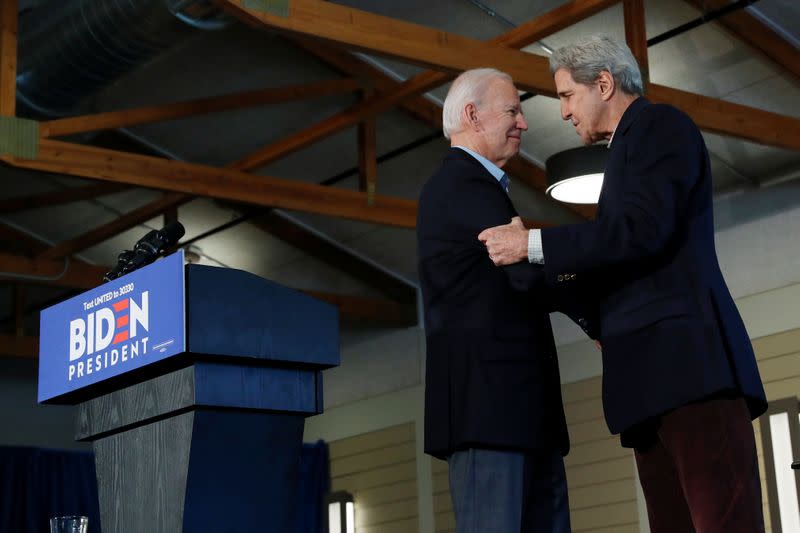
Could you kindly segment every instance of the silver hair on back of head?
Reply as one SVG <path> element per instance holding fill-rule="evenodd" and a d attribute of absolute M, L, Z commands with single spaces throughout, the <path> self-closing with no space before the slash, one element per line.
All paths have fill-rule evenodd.
<path fill-rule="evenodd" d="M 444 138 L 450 139 L 452 134 L 460 132 L 464 128 L 463 117 L 464 108 L 470 103 L 474 103 L 479 108 L 485 92 L 490 82 L 498 78 L 507 80 L 513 83 L 511 76 L 494 68 L 480 68 L 465 71 L 453 81 L 445 99 L 442 113 Z"/>
<path fill-rule="evenodd" d="M 644 91 L 641 73 L 638 65 L 631 51 L 627 45 L 608 34 L 599 34 L 585 37 L 572 44 L 560 48 L 554 51 L 549 60 L 551 74 L 562 68 L 567 70 L 576 82 L 587 85 L 594 83 L 601 72 L 606 71 L 610 73 L 618 86 L 627 94 L 636 95 L 642 95 Z"/>

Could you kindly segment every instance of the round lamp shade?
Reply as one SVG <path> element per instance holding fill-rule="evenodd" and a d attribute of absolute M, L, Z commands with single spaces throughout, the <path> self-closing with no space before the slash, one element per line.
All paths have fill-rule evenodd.
<path fill-rule="evenodd" d="M 606 145 L 592 145 L 567 150 L 554 154 L 546 160 L 546 170 L 549 184 L 546 193 L 553 198 L 561 202 L 578 204 L 594 204 L 598 202 L 603 180 L 603 175 L 608 154 L 608 149 Z"/>

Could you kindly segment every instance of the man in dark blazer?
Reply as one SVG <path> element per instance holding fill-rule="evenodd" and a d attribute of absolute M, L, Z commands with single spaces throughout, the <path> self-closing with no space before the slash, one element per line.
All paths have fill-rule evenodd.
<path fill-rule="evenodd" d="M 610 432 L 620 433 L 623 446 L 633 446 L 653 532 L 755 532 L 764 530 L 758 466 L 751 420 L 766 411 L 766 400 L 749 337 L 722 276 L 715 251 L 712 205 L 712 183 L 708 153 L 699 130 L 687 115 L 670 106 L 653 104 L 642 97 L 641 73 L 629 49 L 612 37 L 596 35 L 556 51 L 550 59 L 564 120 L 571 120 L 585 144 L 610 140 L 609 154 L 596 220 L 581 224 L 528 231 L 517 222 L 479 234 L 494 262 L 501 265 L 524 260 L 542 265 L 550 279 L 591 288 L 599 311 L 603 362 L 603 405 Z"/>
<path fill-rule="evenodd" d="M 420 283 L 422 288 L 427 343 L 425 417 L 425 451 L 448 461 L 451 491 L 458 533 L 569 532 L 569 515 L 563 457 L 569 444 L 561 397 L 559 373 L 549 316 L 554 296 L 546 289 L 543 269 L 520 264 L 498 270 L 486 255 L 484 246 L 476 238 L 481 230 L 506 222 L 517 214 L 508 196 L 508 178 L 500 168 L 518 152 L 521 133 L 527 129 L 517 92 L 509 76 L 493 69 L 479 69 L 465 72 L 454 81 L 443 106 L 444 130 L 452 145 L 439 169 L 426 183 L 421 194 L 417 221 Z M 571 308 L 564 311 L 587 325 Z"/>

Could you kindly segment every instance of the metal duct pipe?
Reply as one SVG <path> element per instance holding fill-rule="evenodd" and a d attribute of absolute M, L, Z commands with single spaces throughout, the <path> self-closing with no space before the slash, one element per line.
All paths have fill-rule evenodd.
<path fill-rule="evenodd" d="M 26 12 L 20 21 L 19 58 L 17 81 L 17 95 L 21 114 L 40 116 L 58 116 L 64 114 L 85 98 L 132 69 L 183 40 L 197 28 L 211 29 L 223 27 L 227 20 L 218 9 L 205 0 L 53 0 Z"/>

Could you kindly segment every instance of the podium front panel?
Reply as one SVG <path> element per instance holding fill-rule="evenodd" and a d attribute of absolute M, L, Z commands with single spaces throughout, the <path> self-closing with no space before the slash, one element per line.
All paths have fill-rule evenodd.
<path fill-rule="evenodd" d="M 46 309 L 40 313 L 40 355 L 38 401 L 56 403 L 62 397 L 98 383 L 175 355 L 185 351 L 185 307 L 184 254 L 180 251 L 150 265 Z"/>

